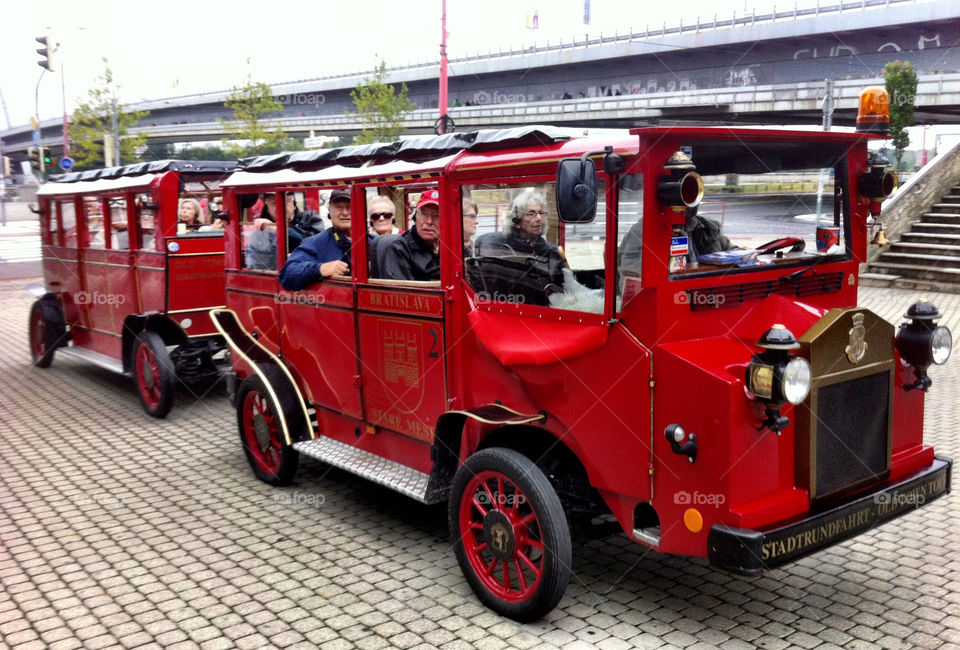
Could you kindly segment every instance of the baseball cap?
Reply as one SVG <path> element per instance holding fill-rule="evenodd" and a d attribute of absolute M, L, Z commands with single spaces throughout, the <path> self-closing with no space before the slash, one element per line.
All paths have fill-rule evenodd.
<path fill-rule="evenodd" d="M 418 209 L 426 205 L 430 204 L 439 206 L 439 194 L 437 190 L 432 189 L 423 192 L 420 197 L 417 206 Z"/>
<path fill-rule="evenodd" d="M 349 190 L 338 189 L 331 192 L 329 198 L 329 204 L 340 200 L 351 201 L 351 194 Z"/>

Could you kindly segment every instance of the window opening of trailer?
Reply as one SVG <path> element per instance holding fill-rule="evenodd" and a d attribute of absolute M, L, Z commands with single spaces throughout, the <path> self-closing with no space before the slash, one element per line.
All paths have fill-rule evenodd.
<path fill-rule="evenodd" d="M 366 205 L 353 213 L 366 214 L 368 238 L 367 249 L 369 279 L 377 283 L 423 283 L 427 286 L 438 286 L 440 275 L 441 248 L 452 244 L 441 240 L 441 223 L 443 219 L 459 217 L 454 215 L 441 214 L 437 185 L 420 183 L 413 184 L 372 186 L 365 189 Z M 377 227 L 384 231 L 378 235 Z"/>
<path fill-rule="evenodd" d="M 587 224 L 564 224 L 558 220 L 555 202 L 556 190 L 554 181 L 544 179 L 472 185 L 461 187 L 461 210 L 470 212 L 476 206 L 476 233 L 464 243 L 464 264 L 467 280 L 476 292 L 479 302 L 530 304 L 569 310 L 602 313 L 603 307 L 606 229 L 605 180 L 601 177 L 598 187 L 597 219 Z"/>
<path fill-rule="evenodd" d="M 793 265 L 811 262 L 823 257 L 848 256 L 849 224 L 845 216 L 849 211 L 845 189 L 846 156 L 843 147 L 808 143 L 736 142 L 691 143 L 687 145 L 704 184 L 704 196 L 700 205 L 686 210 L 680 223 L 673 226 L 673 242 L 669 265 L 671 277 L 678 278 L 700 273 L 759 270 L 775 265 Z"/>
<path fill-rule="evenodd" d="M 617 256 L 619 283 L 617 297 L 617 312 L 637 294 L 641 286 L 641 265 L 643 254 L 643 173 L 623 174 L 618 179 L 617 234 L 618 239 Z"/>
<path fill-rule="evenodd" d="M 71 198 L 59 201 L 60 218 L 59 225 L 59 236 L 58 241 L 59 245 L 67 247 L 76 247 L 78 243 L 77 237 L 76 216 L 74 199 Z"/>
<path fill-rule="evenodd" d="M 149 193 L 142 193 L 137 195 L 135 202 L 136 209 L 137 237 L 136 248 L 140 250 L 154 250 L 155 246 L 155 228 L 156 206 L 153 202 L 153 196 Z"/>
<path fill-rule="evenodd" d="M 243 267 L 247 269 L 277 271 L 277 239 L 276 222 L 266 203 L 271 203 L 274 207 L 277 200 L 275 191 L 260 195 L 256 194 L 239 194 L 238 199 L 241 213 L 239 223 L 243 256 Z M 258 212 L 254 212 L 259 203 L 260 208 Z"/>
<path fill-rule="evenodd" d="M 129 249 L 129 239 L 127 213 L 127 200 L 125 196 L 109 198 L 108 203 L 109 213 L 110 217 L 107 224 L 108 231 L 106 239 L 109 248 L 113 249 L 124 250 Z"/>
<path fill-rule="evenodd" d="M 104 219 L 102 197 L 86 196 L 83 200 L 84 211 L 87 227 L 87 232 L 86 247 L 93 249 L 106 249 L 106 229 Z"/>

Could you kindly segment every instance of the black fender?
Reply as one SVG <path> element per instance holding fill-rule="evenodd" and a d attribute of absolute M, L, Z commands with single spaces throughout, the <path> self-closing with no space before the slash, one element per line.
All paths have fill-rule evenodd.
<path fill-rule="evenodd" d="M 122 331 L 123 366 L 125 372 L 131 372 L 133 363 L 131 356 L 134 340 L 139 333 L 149 330 L 157 333 L 167 345 L 183 345 L 189 343 L 190 339 L 176 321 L 166 314 L 155 311 L 151 311 L 141 314 L 133 314 L 126 317 Z"/>
<path fill-rule="evenodd" d="M 503 426 L 541 423 L 546 420 L 546 414 L 542 412 L 534 414 L 523 414 L 498 403 L 491 403 L 467 409 L 445 412 L 438 419 L 433 443 L 431 447 L 431 458 L 433 465 L 428 486 L 428 493 L 445 492 L 449 487 L 458 468 L 463 430 L 467 420 L 471 419 L 484 424 Z"/>
<path fill-rule="evenodd" d="M 278 406 L 281 429 L 286 445 L 317 438 L 317 434 L 312 425 L 305 401 L 299 388 L 289 371 L 280 359 L 257 341 L 243 328 L 236 313 L 232 309 L 218 308 L 210 311 L 212 320 L 234 353 L 247 362 L 261 380 L 274 401 Z"/>

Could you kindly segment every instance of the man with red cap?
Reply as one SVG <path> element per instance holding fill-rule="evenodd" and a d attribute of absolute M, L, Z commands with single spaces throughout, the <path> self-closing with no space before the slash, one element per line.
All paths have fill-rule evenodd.
<path fill-rule="evenodd" d="M 440 279 L 439 192 L 432 189 L 423 192 L 418 202 L 414 226 L 394 240 L 386 251 L 382 268 L 382 277 L 395 280 L 412 280 L 427 281 Z"/>

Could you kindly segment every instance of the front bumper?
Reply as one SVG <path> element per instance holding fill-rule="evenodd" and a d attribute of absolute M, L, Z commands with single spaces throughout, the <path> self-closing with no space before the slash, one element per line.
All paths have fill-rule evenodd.
<path fill-rule="evenodd" d="M 857 496 L 853 500 L 803 519 L 763 531 L 736 528 L 723 525 L 712 525 L 708 538 L 708 558 L 712 566 L 745 575 L 755 575 L 844 540 L 922 506 L 949 492 L 952 460 L 938 456 L 932 464 L 893 483 L 885 483 L 881 487 Z"/>

